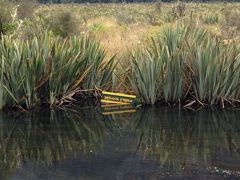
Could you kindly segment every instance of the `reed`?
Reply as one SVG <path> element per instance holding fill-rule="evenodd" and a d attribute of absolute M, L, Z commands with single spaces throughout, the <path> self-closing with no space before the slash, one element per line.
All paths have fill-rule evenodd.
<path fill-rule="evenodd" d="M 4 58 L 3 87 L 6 95 L 5 99 L 8 106 L 23 106 L 29 109 L 41 105 L 42 103 L 46 103 L 50 105 L 56 105 L 73 101 L 73 96 L 77 94 L 82 89 L 87 90 L 88 88 L 103 87 L 107 88 L 112 85 L 108 83 L 111 79 L 111 75 L 115 65 L 115 57 L 107 59 L 104 50 L 100 47 L 99 43 L 94 41 L 83 35 L 79 37 L 71 37 L 67 39 L 63 39 L 59 37 L 55 37 L 50 33 L 46 33 L 43 35 L 37 36 L 30 40 L 26 41 L 5 37 L 1 40 L 0 51 L 3 60 Z"/>

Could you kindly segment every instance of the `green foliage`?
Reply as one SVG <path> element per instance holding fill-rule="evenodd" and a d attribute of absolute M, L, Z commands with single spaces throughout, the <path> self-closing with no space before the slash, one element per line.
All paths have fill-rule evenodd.
<path fill-rule="evenodd" d="M 46 25 L 55 35 L 59 35 L 60 36 L 65 37 L 73 35 L 79 35 L 80 33 L 80 29 L 79 24 L 80 24 L 78 20 L 74 15 L 72 12 L 65 10 L 61 10 L 56 13 L 52 15 L 49 19 L 46 19 Z"/>
<path fill-rule="evenodd" d="M 15 21 L 16 13 L 16 7 L 10 2 L 6 0 L 0 0 L 0 35 L 9 33 L 16 29 L 16 23 L 13 21 Z"/>
<path fill-rule="evenodd" d="M 98 33 L 99 32 L 104 32 L 106 28 L 104 26 L 102 23 L 95 23 L 93 24 L 88 27 L 90 31 Z"/>
<path fill-rule="evenodd" d="M 233 104 L 239 101 L 239 23 L 238 19 L 239 15 L 238 4 L 234 5 L 230 4 L 226 5 L 216 3 L 210 4 L 179 3 L 167 4 L 158 2 L 154 4 L 95 4 L 90 6 L 87 4 L 43 5 L 30 11 L 21 15 L 22 7 L 30 8 L 30 0 L 24 0 L 22 4 L 18 1 L 18 15 L 14 4 L 4 0 L 0 0 L 0 30 L 2 34 L 11 36 L 3 37 L 0 47 L 1 63 L 1 75 L 2 81 L 1 85 L 0 106 L 22 106 L 30 108 L 46 103 L 52 105 L 60 104 L 71 101 L 73 97 L 81 89 L 85 90 L 100 87 L 108 90 L 112 85 L 112 77 L 118 78 L 119 84 L 113 89 L 117 90 L 125 85 L 124 89 L 132 88 L 141 99 L 148 104 L 153 104 L 159 100 L 171 104 L 181 103 L 218 104 Z M 106 52 L 95 42 L 80 33 L 82 31 L 95 35 L 100 31 L 98 39 L 102 39 L 108 49 L 127 49 L 126 46 L 133 47 L 150 33 L 161 32 L 135 51 L 130 56 L 130 63 L 126 61 L 128 76 L 127 81 L 118 73 L 126 70 L 116 68 L 115 57 L 106 60 Z M 51 35 L 41 35 L 46 29 L 51 31 Z M 201 26 L 209 28 L 211 32 L 199 29 Z M 216 26 L 204 26 L 199 20 L 207 24 L 212 24 Z M 118 25 L 131 25 L 130 28 L 123 28 Z M 180 22 L 188 25 L 174 26 Z M 118 42 L 122 47 L 113 48 Z M 131 32 L 131 28 L 140 28 Z M 72 36 L 80 34 L 79 38 Z M 92 21 L 97 23 L 89 25 Z M 132 42 L 126 43 L 125 39 Z M 125 59 L 125 53 L 121 59 Z M 217 36 L 211 34 L 213 31 Z"/>
<path fill-rule="evenodd" d="M 183 44 L 185 41 L 185 37 L 187 29 L 181 29 L 178 27 L 172 30 L 167 28 L 158 38 L 153 39 L 137 54 L 133 54 L 133 63 L 131 67 L 132 72 L 129 76 L 133 88 L 137 93 L 146 103 L 150 104 L 154 104 L 156 101 L 162 99 L 162 93 L 166 102 L 173 102 L 178 101 L 182 98 L 184 91 L 185 86 L 184 77 L 185 64 L 184 57 L 182 53 Z"/>
<path fill-rule="evenodd" d="M 229 100 L 233 99 L 238 100 L 240 97 L 239 91 L 240 81 L 240 57 L 239 59 L 240 50 L 238 46 L 232 45 L 220 47 L 222 46 L 216 41 L 208 41 L 207 44 L 197 46 L 195 52 L 194 50 L 195 55 L 194 55 L 192 60 L 193 64 L 192 66 L 193 70 L 192 78 L 194 90 L 196 97 L 202 102 L 206 102 L 212 105 L 219 103 L 222 99 Z"/>
<path fill-rule="evenodd" d="M 4 37 L 1 42 L 0 49 L 2 60 L 0 64 L 4 66 L 3 79 L 3 86 L 5 91 L 5 95 L 4 99 L 8 106 L 25 106 L 29 109 L 40 105 L 43 103 L 54 105 L 61 104 L 65 102 L 69 102 L 73 100 L 73 96 L 82 88 L 95 88 L 95 86 L 108 88 L 111 84 L 107 84 L 111 78 L 112 71 L 115 65 L 114 58 L 107 60 L 103 49 L 95 42 L 85 36 L 76 37 L 72 37 L 68 39 L 63 39 L 59 37 L 55 37 L 48 33 L 45 34 L 27 41 L 19 40 L 14 40 L 9 37 Z"/>
<path fill-rule="evenodd" d="M 207 15 L 203 17 L 203 22 L 206 24 L 215 24 L 219 23 L 219 15 L 215 13 L 209 13 L 211 14 L 207 14 Z"/>
<path fill-rule="evenodd" d="M 240 50 L 239 46 L 234 44 L 228 45 L 221 44 L 216 38 L 211 36 L 206 31 L 199 29 L 192 29 L 192 27 L 177 26 L 164 30 L 158 37 L 153 39 L 150 43 L 148 43 L 141 49 L 133 53 L 132 64 L 130 68 L 130 72 L 128 77 L 131 83 L 132 87 L 146 104 L 153 104 L 158 100 L 164 99 L 167 102 L 180 102 L 185 96 L 192 97 L 203 105 L 203 103 L 212 104 L 221 104 L 224 108 L 224 101 L 228 102 L 240 99 L 240 92 L 239 88 L 240 84 Z"/>
<path fill-rule="evenodd" d="M 162 66 L 161 62 L 162 63 L 159 59 L 158 54 L 153 54 L 157 52 L 153 50 L 153 52 L 149 51 L 148 49 L 144 49 L 144 51 L 137 51 L 132 54 L 131 66 L 130 71 L 128 75 L 128 78 L 130 82 L 132 87 L 137 94 L 145 103 L 150 104 L 154 104 L 156 101 L 158 97 L 159 91 L 159 83 L 160 71 Z"/>

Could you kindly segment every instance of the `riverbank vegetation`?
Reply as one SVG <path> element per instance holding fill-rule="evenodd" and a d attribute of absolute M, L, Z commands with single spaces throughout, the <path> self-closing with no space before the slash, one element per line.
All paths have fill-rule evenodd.
<path fill-rule="evenodd" d="M 52 106 L 58 106 L 78 100 L 84 95 L 88 96 L 99 89 L 117 91 L 136 94 L 144 104 L 154 104 L 159 101 L 170 105 L 177 105 L 187 108 L 195 106 L 218 105 L 223 108 L 227 106 L 240 107 L 240 101 L 240 7 L 240 3 L 184 3 L 180 2 L 167 4 L 159 2 L 154 3 L 130 4 L 40 4 L 35 1 L 25 0 L 20 3 L 11 1 L 0 0 L 0 31 L 1 35 L 0 52 L 1 62 L 0 77 L 0 108 L 17 107 L 21 109 L 32 109 L 43 105 Z"/>

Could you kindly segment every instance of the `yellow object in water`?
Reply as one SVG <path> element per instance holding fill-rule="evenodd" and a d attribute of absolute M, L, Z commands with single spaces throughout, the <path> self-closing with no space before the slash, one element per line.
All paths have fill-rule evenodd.
<path fill-rule="evenodd" d="M 101 101 L 102 103 L 111 104 L 129 104 L 133 103 L 133 102 L 136 97 L 135 95 L 129 95 L 121 93 L 117 93 L 104 91 L 102 93 L 102 97 Z"/>

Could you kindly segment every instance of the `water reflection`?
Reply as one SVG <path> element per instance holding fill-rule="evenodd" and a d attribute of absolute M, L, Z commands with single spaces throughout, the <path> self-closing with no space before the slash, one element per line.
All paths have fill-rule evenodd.
<path fill-rule="evenodd" d="M 101 157 L 107 157 L 111 156 L 111 159 L 118 161 L 128 154 L 135 157 L 137 154 L 145 159 L 150 157 L 159 163 L 157 168 L 159 172 L 166 173 L 183 173 L 190 172 L 194 169 L 204 169 L 210 172 L 225 170 L 228 173 L 240 176 L 240 111 L 215 111 L 205 110 L 197 112 L 181 111 L 154 107 L 156 108 L 145 108 L 133 114 L 105 116 L 102 115 L 93 108 L 83 109 L 79 108 L 57 111 L 41 111 L 33 113 L 13 115 L 0 114 L 0 179 L 6 179 L 14 174 L 17 168 L 22 166 L 25 163 L 29 163 L 33 166 L 51 166 L 69 157 L 69 156 L 79 158 L 79 153 L 85 156 L 94 156 L 97 160 L 99 151 L 102 151 Z M 123 149 L 110 154 L 111 150 L 105 151 L 104 147 L 109 145 L 116 146 L 115 142 Z M 124 136 L 124 143 L 122 144 L 113 139 Z M 113 141 L 107 141 L 108 137 L 112 137 Z M 100 164 L 108 163 L 100 160 Z M 132 151 L 134 145 L 135 156 Z M 117 153 L 124 152 L 123 156 Z M 112 164 L 119 164 L 117 161 Z M 130 161 L 135 161 L 133 157 Z"/>
<path fill-rule="evenodd" d="M 83 110 L 73 110 L 51 111 L 42 111 L 34 113 L 23 114 L 19 114 L 15 116 L 1 114 L 0 123 L 0 175 L 5 177 L 0 177 L 0 179 L 5 179 L 8 174 L 9 175 L 24 162 L 30 162 L 36 165 L 44 164 L 45 165 L 50 165 L 65 158 L 69 155 L 72 155 L 80 151 L 86 154 L 93 153 L 98 149 L 102 147 L 103 141 L 107 134 L 111 132 L 116 131 L 115 127 L 108 123 L 108 126 L 105 125 L 103 117 L 95 113 L 95 111 L 90 109 Z"/>
<path fill-rule="evenodd" d="M 197 112 L 182 111 L 154 108 L 147 108 L 137 114 L 132 124 L 132 127 L 136 132 L 139 138 L 139 148 L 143 148 L 146 154 L 151 155 L 159 159 L 162 168 L 165 168 L 172 171 L 186 171 L 194 166 L 207 168 L 210 170 L 215 170 L 218 168 L 233 171 L 240 175 L 240 111 L 216 111 L 204 110 Z"/>

